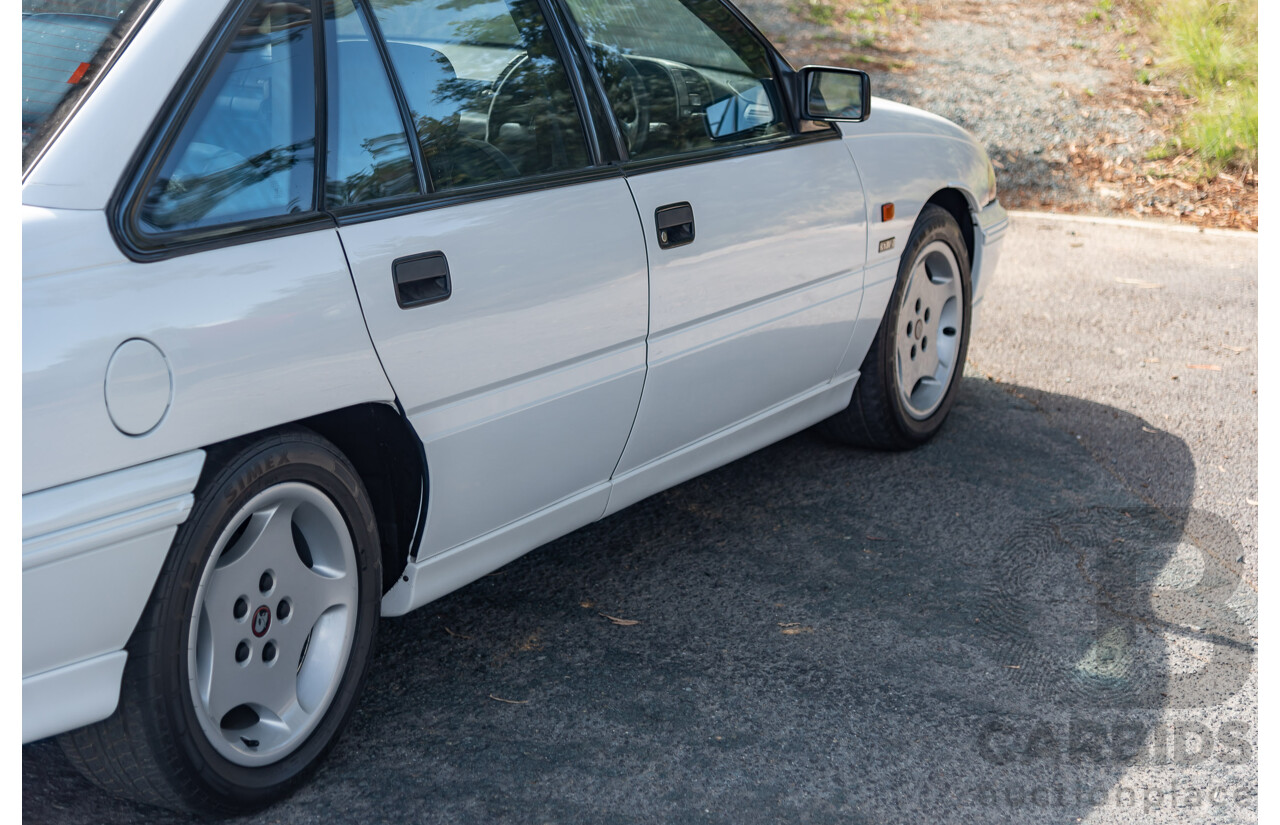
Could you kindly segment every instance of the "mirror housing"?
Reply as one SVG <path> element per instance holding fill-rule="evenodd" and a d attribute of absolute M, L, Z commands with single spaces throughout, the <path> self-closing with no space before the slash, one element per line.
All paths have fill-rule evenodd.
<path fill-rule="evenodd" d="M 870 113 L 871 92 L 869 75 L 861 70 L 821 66 L 805 66 L 798 74 L 798 89 L 799 117 L 804 120 L 858 122 L 866 120 Z"/>

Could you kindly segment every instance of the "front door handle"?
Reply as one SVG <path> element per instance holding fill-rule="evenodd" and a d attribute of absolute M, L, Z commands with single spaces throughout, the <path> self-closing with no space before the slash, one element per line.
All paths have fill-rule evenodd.
<path fill-rule="evenodd" d="M 691 206 L 687 201 L 660 207 L 654 212 L 659 244 L 663 250 L 692 243 L 695 236 L 694 214 Z"/>
<path fill-rule="evenodd" d="M 451 294 L 451 281 L 447 260 L 443 252 L 437 251 L 400 258 L 393 262 L 393 279 L 397 302 L 402 310 L 447 300 Z"/>

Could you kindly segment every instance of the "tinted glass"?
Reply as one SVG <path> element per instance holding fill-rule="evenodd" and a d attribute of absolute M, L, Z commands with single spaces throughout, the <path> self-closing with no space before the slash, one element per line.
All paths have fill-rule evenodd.
<path fill-rule="evenodd" d="M 120 44 L 122 23 L 135 13 L 140 3 L 117 0 L 22 0 L 22 144 L 24 148 L 24 165 L 29 159 L 28 147 L 50 121 L 61 103 L 76 89 L 86 86 L 91 79 L 95 65 L 101 65 Z"/>
<path fill-rule="evenodd" d="M 146 232 L 185 230 L 312 210 L 315 168 L 315 104 L 312 20 L 310 3 L 263 2 L 254 6 L 210 78 L 148 192 L 140 213 L 141 229 Z"/>
<path fill-rule="evenodd" d="M 529 0 L 372 0 L 373 7 L 414 120 L 414 127 L 436 191 L 586 167 L 589 162 L 582 125 L 568 79 L 550 32 L 536 2 Z"/>
<path fill-rule="evenodd" d="M 369 35 L 366 21 L 350 0 L 337 0 L 326 7 L 325 24 L 328 100 L 326 205 L 337 207 L 421 192 L 403 124 L 382 59 Z"/>
<path fill-rule="evenodd" d="M 624 4 L 601 0 L 566 0 L 585 37 L 632 158 L 652 158 L 702 150 L 728 143 L 756 140 L 786 133 L 780 102 L 765 49 L 719 0 L 643 0 Z"/>

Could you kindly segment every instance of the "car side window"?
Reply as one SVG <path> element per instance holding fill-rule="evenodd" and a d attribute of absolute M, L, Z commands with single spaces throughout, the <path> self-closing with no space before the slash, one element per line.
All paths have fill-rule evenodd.
<path fill-rule="evenodd" d="M 565 69 L 549 28 L 535 0 L 372 0 L 374 13 L 414 121 L 414 128 L 436 192 L 586 167 L 590 164 L 583 126 Z"/>
<path fill-rule="evenodd" d="M 777 88 L 765 48 L 720 0 L 638 0 L 624 4 L 603 0 L 566 0 L 566 5 L 582 31 L 632 160 L 660 158 L 788 134 Z"/>
<path fill-rule="evenodd" d="M 390 197 L 421 193 L 404 125 L 382 59 L 372 38 L 364 15 L 351 0 L 334 0 L 325 4 L 326 76 L 327 80 L 326 185 L 325 202 L 328 207 L 342 207 Z"/>
<path fill-rule="evenodd" d="M 236 36 L 221 57 L 150 185 L 138 213 L 140 230 L 150 234 L 202 228 L 314 210 L 315 166 L 315 94 L 312 5 L 308 2 L 268 2 L 257 3 L 240 23 Z"/>

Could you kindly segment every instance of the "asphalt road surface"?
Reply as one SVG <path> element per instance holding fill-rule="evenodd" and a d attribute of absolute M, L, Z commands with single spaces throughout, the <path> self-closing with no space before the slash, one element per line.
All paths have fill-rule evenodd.
<path fill-rule="evenodd" d="M 1254 236 L 1205 234 L 1018 214 L 972 344 L 962 394 L 939 438 L 912 453 L 880 454 L 844 448 L 805 432 L 548 545 L 412 615 L 383 622 L 372 674 L 352 726 L 310 783 L 290 799 L 243 822 L 593 823 L 1248 822 L 1257 820 L 1257 242 Z M 105 796 L 72 771 L 53 742 L 23 748 L 23 819 L 51 823 L 167 823 L 187 820 Z"/>

